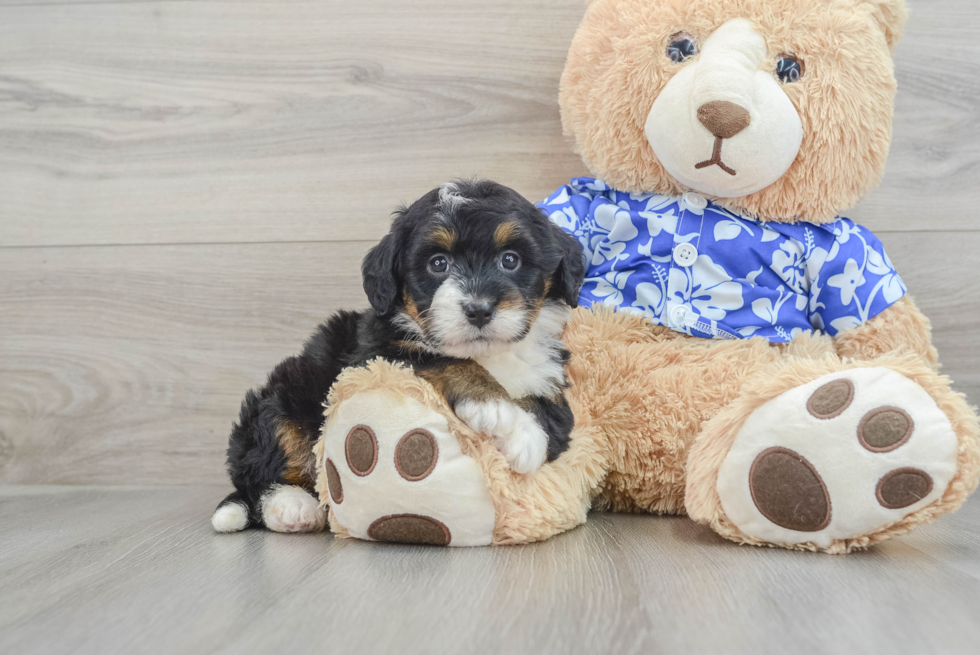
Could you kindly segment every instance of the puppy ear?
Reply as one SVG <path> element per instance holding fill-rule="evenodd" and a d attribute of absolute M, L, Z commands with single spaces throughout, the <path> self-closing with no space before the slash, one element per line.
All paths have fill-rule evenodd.
<path fill-rule="evenodd" d="M 393 232 L 384 237 L 379 244 L 370 250 L 362 262 L 362 269 L 363 287 L 370 303 L 379 317 L 387 316 L 394 308 L 400 289 L 400 277 L 398 269 L 398 250 L 396 246 L 396 239 Z"/>
<path fill-rule="evenodd" d="M 561 260 L 552 278 L 552 286 L 550 295 L 558 297 L 565 301 L 570 307 L 574 308 L 578 306 L 578 296 L 585 277 L 585 257 L 582 245 L 571 235 L 549 221 L 554 241 L 561 254 Z"/>

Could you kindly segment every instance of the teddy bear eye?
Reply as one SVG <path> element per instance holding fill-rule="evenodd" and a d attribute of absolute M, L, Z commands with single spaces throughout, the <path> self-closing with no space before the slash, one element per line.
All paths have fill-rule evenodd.
<path fill-rule="evenodd" d="M 777 61 L 776 74 L 782 83 L 795 83 L 802 77 L 804 70 L 803 63 L 798 59 L 791 55 L 781 55 Z"/>
<path fill-rule="evenodd" d="M 668 45 L 666 55 L 675 63 L 681 63 L 696 55 L 698 51 L 698 45 L 694 37 L 689 34 L 681 32 L 672 36 Z"/>

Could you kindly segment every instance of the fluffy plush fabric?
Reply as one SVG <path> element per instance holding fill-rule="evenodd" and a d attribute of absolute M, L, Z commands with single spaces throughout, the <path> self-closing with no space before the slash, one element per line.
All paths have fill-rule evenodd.
<path fill-rule="evenodd" d="M 932 363 L 913 351 L 897 351 L 865 362 L 841 359 L 830 336 L 803 336 L 788 344 L 772 346 L 760 340 L 718 341 L 690 338 L 623 312 L 577 309 L 564 335 L 573 355 L 569 367 L 569 399 L 577 420 L 569 451 L 531 476 L 516 475 L 488 440 L 470 430 L 452 414 L 442 397 L 406 368 L 376 360 L 368 368 L 347 370 L 332 389 L 327 405 L 327 434 L 337 407 L 357 394 L 380 390 L 413 399 L 444 418 L 459 441 L 462 452 L 476 461 L 495 507 L 494 544 L 516 544 L 542 540 L 585 522 L 589 509 L 689 515 L 730 539 L 744 543 L 840 553 L 869 546 L 957 508 L 975 488 L 980 477 L 980 434 L 974 414 L 961 395 L 950 391 L 948 379 L 936 374 Z M 742 425 L 756 409 L 788 390 L 830 373 L 870 367 L 889 368 L 922 386 L 949 419 L 959 442 L 956 475 L 940 499 L 874 532 L 820 546 L 810 542 L 771 544 L 744 534 L 724 515 L 716 483 L 719 469 Z M 323 506 L 330 504 L 322 441 L 316 447 L 319 476 L 317 487 Z M 869 322 L 868 331 L 880 332 L 896 321 L 877 318 Z M 344 537 L 348 532 L 330 512 L 331 530 Z M 913 324 L 920 315 L 909 300 L 904 308 Z"/>
<path fill-rule="evenodd" d="M 904 2 L 894 0 L 594 0 L 573 40 L 561 83 L 560 100 L 564 130 L 575 138 L 577 150 L 594 174 L 612 187 L 627 191 L 675 194 L 688 190 L 667 173 L 645 137 L 644 127 L 655 98 L 682 68 L 664 55 L 671 35 L 687 32 L 702 41 L 731 19 L 748 18 L 765 38 L 773 70 L 780 54 L 790 53 L 804 61 L 805 73 L 799 82 L 783 87 L 802 120 L 804 136 L 799 155 L 782 179 L 751 195 L 720 201 L 731 210 L 767 220 L 829 222 L 868 193 L 882 178 L 891 138 L 893 103 L 896 87 L 890 50 L 901 34 L 906 14 Z"/>
<path fill-rule="evenodd" d="M 586 422 L 580 422 L 576 429 L 576 437 L 570 449 L 556 462 L 545 467 L 531 478 L 513 472 L 502 455 L 483 437 L 474 433 L 452 413 L 445 401 L 428 383 L 414 376 L 408 368 L 378 360 L 364 368 L 347 370 L 332 388 L 326 406 L 325 435 L 330 431 L 337 409 L 345 401 L 358 394 L 380 390 L 419 402 L 444 417 L 459 440 L 461 451 L 479 463 L 483 479 L 493 497 L 496 517 L 492 543 L 513 544 L 541 540 L 581 524 L 586 518 L 592 494 L 608 470 L 600 439 L 594 438 L 595 429 Z M 324 465 L 325 441 L 322 437 L 315 447 L 318 473 L 317 490 L 324 508 L 330 503 L 327 471 Z M 341 537 L 350 537 L 332 510 L 329 515 L 331 530 Z M 580 416 L 586 413 L 573 404 L 573 408 Z"/>
<path fill-rule="evenodd" d="M 911 297 L 907 296 L 900 300 L 876 320 L 868 322 L 839 334 L 835 339 L 836 350 L 841 357 L 863 360 L 869 360 L 892 351 L 909 351 L 915 353 L 936 372 L 939 368 L 938 353 L 931 340 L 931 322 L 915 305 Z"/>
<path fill-rule="evenodd" d="M 807 541 L 783 546 L 801 550 L 820 550 L 836 554 L 867 547 L 891 537 L 905 533 L 917 525 L 959 508 L 965 500 L 976 488 L 980 470 L 980 432 L 975 415 L 963 396 L 950 390 L 948 378 L 936 375 L 933 369 L 919 357 L 911 353 L 896 353 L 879 357 L 872 361 L 848 362 L 832 356 L 815 360 L 788 358 L 768 370 L 766 375 L 754 377 L 744 388 L 738 400 L 708 421 L 689 457 L 686 506 L 691 517 L 700 522 L 708 524 L 721 535 L 736 541 L 758 545 L 774 545 L 744 534 L 724 515 L 716 483 L 718 471 L 739 430 L 750 414 L 774 397 L 826 374 L 870 367 L 886 367 L 916 382 L 931 396 L 950 421 L 958 437 L 957 473 L 939 500 L 893 523 L 871 532 L 836 541 L 823 547 Z"/>
<path fill-rule="evenodd" d="M 577 309 L 563 336 L 570 351 L 568 399 L 576 420 L 568 451 L 530 476 L 515 475 L 487 439 L 468 430 L 433 389 L 406 370 L 379 362 L 344 373 L 330 394 L 328 415 L 356 393 L 381 389 L 411 397 L 445 418 L 464 455 L 474 458 L 496 509 L 492 543 L 511 544 L 542 540 L 584 522 L 589 509 L 689 515 L 724 537 L 741 543 L 840 553 L 866 547 L 957 509 L 980 481 L 980 424 L 974 411 L 939 372 L 929 323 L 908 295 L 868 321 L 836 335 L 801 335 L 789 343 L 774 345 L 762 339 L 715 340 L 686 336 L 622 311 Z M 797 157 L 784 175 L 761 191 L 720 201 L 730 209 L 769 221 L 828 222 L 867 193 L 881 177 L 889 146 L 895 85 L 890 51 L 900 36 L 907 12 L 902 0 L 594 0 L 574 40 L 561 85 L 562 122 L 593 172 L 613 187 L 639 193 L 673 195 L 685 190 L 657 159 L 643 129 L 657 96 L 684 65 L 668 58 L 666 48 L 679 34 L 702 43 L 721 26 L 745 18 L 765 41 L 774 74 L 777 61 L 790 55 L 806 69 L 802 77 L 781 87 L 799 114 L 804 133 Z M 824 497 L 827 520 L 753 531 L 780 490 L 761 500 L 742 493 L 740 506 L 720 478 L 747 484 L 765 453 L 777 451 L 798 470 L 814 471 Z M 852 458 L 823 465 L 828 477 L 846 481 L 830 491 L 806 457 L 786 446 L 794 443 L 776 417 L 783 406 L 808 432 L 851 448 Z M 908 435 L 892 450 L 868 446 L 861 425 L 884 411 L 907 419 Z M 825 375 L 851 390 L 838 412 L 825 415 L 808 410 Z M 900 473 L 929 482 L 928 488 L 910 489 L 901 503 L 887 499 L 881 490 Z M 329 504 L 322 445 L 317 447 L 321 500 Z M 857 472 L 857 481 L 827 469 L 837 465 Z M 945 454 L 931 459 L 929 443 L 941 444 Z M 725 513 L 726 503 L 742 514 L 741 522 Z M 343 535 L 344 529 L 331 513 L 331 528 Z M 814 491 L 787 484 L 792 493 Z M 866 526 L 848 533 L 847 526 Z"/>

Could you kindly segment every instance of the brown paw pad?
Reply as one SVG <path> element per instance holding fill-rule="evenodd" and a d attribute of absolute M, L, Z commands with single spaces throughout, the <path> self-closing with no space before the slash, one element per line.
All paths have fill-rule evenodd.
<path fill-rule="evenodd" d="M 912 434 L 914 426 L 914 422 L 907 412 L 897 407 L 886 406 L 870 410 L 860 421 L 857 432 L 860 442 L 867 450 L 878 453 L 888 452 L 896 449 L 908 441 Z"/>
<path fill-rule="evenodd" d="M 338 504 L 343 501 L 343 489 L 341 479 L 338 470 L 332 461 L 328 457 L 324 464 L 330 496 L 334 503 Z"/>
<path fill-rule="evenodd" d="M 816 390 L 809 398 L 806 406 L 809 413 L 819 419 L 829 419 L 837 417 L 844 412 L 853 400 L 855 391 L 854 384 L 848 379 L 839 379 L 825 384 Z"/>
<path fill-rule="evenodd" d="M 796 452 L 786 448 L 774 447 L 761 452 L 753 462 L 749 475 L 750 489 L 753 501 L 759 512 L 774 524 L 787 529 L 803 532 L 816 532 L 826 527 L 831 519 L 831 504 L 826 486 L 813 465 Z"/>
<path fill-rule="evenodd" d="M 417 481 L 426 478 L 435 468 L 438 456 L 438 446 L 435 438 L 428 430 L 416 429 L 405 434 L 399 441 L 396 446 L 394 455 L 395 467 L 401 477 L 409 481 Z"/>
<path fill-rule="evenodd" d="M 370 427 L 363 425 L 357 425 L 350 430 L 345 440 L 345 452 L 348 465 L 352 472 L 361 477 L 366 476 L 374 470 L 378 460 L 378 444 L 376 436 Z"/>
<path fill-rule="evenodd" d="M 926 497 L 933 490 L 933 480 L 928 474 L 919 469 L 908 467 L 891 471 L 881 478 L 877 485 L 876 494 L 879 503 L 884 507 L 890 509 L 900 509 L 911 506 Z"/>
<path fill-rule="evenodd" d="M 452 538 L 449 529 L 441 522 L 429 517 L 412 514 L 401 514 L 383 517 L 376 520 L 369 526 L 367 533 L 370 538 L 377 541 L 398 543 L 448 546 Z"/>

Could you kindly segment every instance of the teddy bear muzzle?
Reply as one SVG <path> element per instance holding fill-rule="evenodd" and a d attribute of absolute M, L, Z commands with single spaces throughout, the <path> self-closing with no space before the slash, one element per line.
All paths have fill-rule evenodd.
<path fill-rule="evenodd" d="M 720 26 L 704 43 L 699 56 L 681 67 L 654 102 L 647 119 L 645 133 L 656 155 L 668 172 L 682 184 L 707 195 L 723 198 L 744 196 L 765 188 L 783 176 L 795 159 L 802 143 L 803 132 L 800 116 L 780 83 L 768 68 L 770 56 L 764 39 L 746 19 L 733 19 Z"/>

